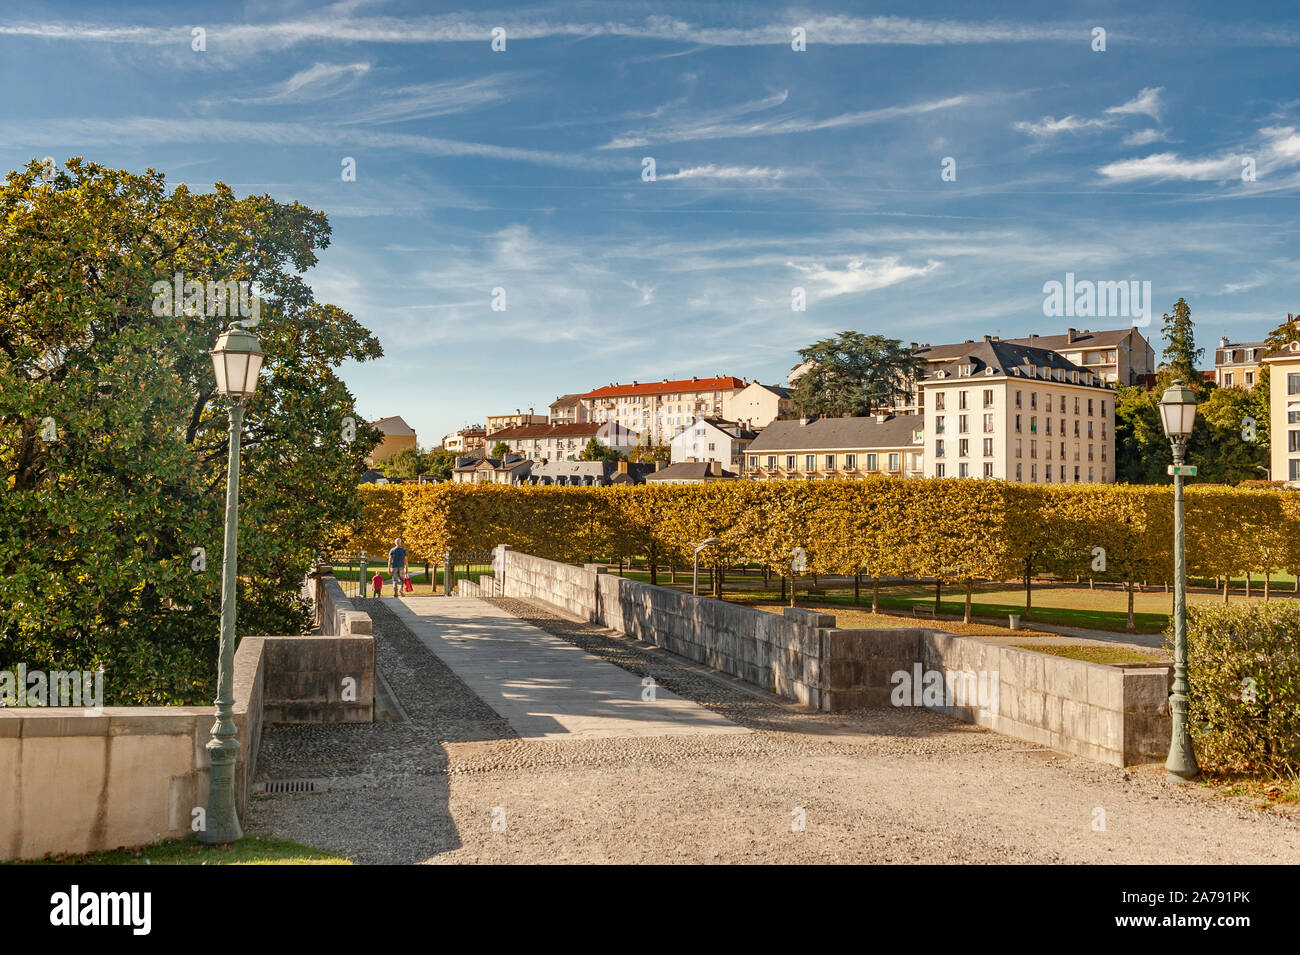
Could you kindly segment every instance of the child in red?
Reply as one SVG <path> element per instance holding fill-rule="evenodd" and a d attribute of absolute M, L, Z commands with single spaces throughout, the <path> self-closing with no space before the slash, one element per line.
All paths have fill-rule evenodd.
<path fill-rule="evenodd" d="M 374 597 L 379 597 L 382 590 L 384 581 L 380 573 L 376 572 L 371 581 Z"/>

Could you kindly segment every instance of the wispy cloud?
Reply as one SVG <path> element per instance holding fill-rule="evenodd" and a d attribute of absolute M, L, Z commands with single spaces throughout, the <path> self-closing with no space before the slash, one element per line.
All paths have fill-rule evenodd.
<path fill-rule="evenodd" d="M 1213 155 L 1187 158 L 1173 152 L 1164 152 L 1103 165 L 1097 171 L 1107 182 L 1124 183 L 1139 181 L 1207 181 L 1214 182 L 1241 181 L 1244 166 L 1253 166 L 1257 180 L 1267 188 L 1270 174 L 1293 172 L 1300 164 L 1300 134 L 1295 127 L 1263 127 L 1254 146 L 1219 152 Z M 1271 184 L 1273 188 L 1295 185 L 1294 176 Z"/>
<path fill-rule="evenodd" d="M 1158 121 L 1163 107 L 1162 99 L 1163 87 L 1143 88 L 1132 100 L 1104 109 L 1102 116 L 1082 117 L 1071 114 L 1060 118 L 1046 116 L 1037 121 L 1019 121 L 1012 124 L 1012 128 L 1040 140 L 1065 134 L 1112 128 L 1124 117 L 1143 114 Z"/>
<path fill-rule="evenodd" d="M 659 181 L 680 180 L 713 180 L 746 182 L 779 180 L 786 174 L 782 168 L 727 166 L 719 166 L 712 164 L 705 165 L 683 168 L 677 172 L 656 176 Z"/>
<path fill-rule="evenodd" d="M 236 98 L 234 102 L 258 105 L 268 105 L 317 101 L 337 95 L 353 87 L 359 79 L 369 73 L 371 65 L 368 61 L 348 64 L 327 64 L 318 62 L 306 69 L 298 71 L 268 94 L 256 97 Z"/>
<path fill-rule="evenodd" d="M 513 76 L 506 74 L 498 74 L 477 79 L 413 85 L 380 92 L 371 97 L 364 112 L 348 122 L 359 124 L 380 124 L 415 120 L 456 113 L 504 102 L 519 87 Z"/>
<path fill-rule="evenodd" d="M 819 263 L 801 264 L 791 261 L 786 264 L 803 275 L 806 281 L 818 284 L 811 294 L 811 298 L 818 300 L 884 288 L 912 278 L 923 276 L 941 267 L 941 262 L 932 260 L 921 266 L 903 264 L 896 255 L 875 259 L 850 259 L 844 268 L 837 269 Z"/>

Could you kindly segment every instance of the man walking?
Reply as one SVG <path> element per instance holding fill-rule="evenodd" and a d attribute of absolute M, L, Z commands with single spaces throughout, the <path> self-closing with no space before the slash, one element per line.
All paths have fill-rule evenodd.
<path fill-rule="evenodd" d="M 388 552 L 388 568 L 393 584 L 395 597 L 400 597 L 407 564 L 407 553 L 402 544 L 402 538 L 397 538 L 394 542 L 394 547 Z"/>

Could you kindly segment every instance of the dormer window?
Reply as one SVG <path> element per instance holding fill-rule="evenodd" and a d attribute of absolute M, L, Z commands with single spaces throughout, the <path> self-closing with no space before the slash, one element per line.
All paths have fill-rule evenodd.
<path fill-rule="evenodd" d="M 959 365 L 958 372 L 960 376 L 970 376 L 973 372 L 973 365 L 969 364 Z"/>

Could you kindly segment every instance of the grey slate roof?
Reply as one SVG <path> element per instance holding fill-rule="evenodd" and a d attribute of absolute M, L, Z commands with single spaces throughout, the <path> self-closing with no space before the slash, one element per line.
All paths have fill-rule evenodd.
<path fill-rule="evenodd" d="M 965 345 L 955 355 L 952 363 L 925 376 L 925 380 L 934 380 L 938 371 L 943 370 L 950 373 L 952 366 L 969 362 L 974 365 L 974 375 L 984 374 L 987 368 L 993 368 L 995 374 L 1011 375 L 1013 368 L 1030 365 L 1070 371 L 1079 371 L 1091 378 L 1094 373 L 1067 360 L 1055 350 L 1003 341 L 980 341 Z"/>
<path fill-rule="evenodd" d="M 914 446 L 914 432 L 923 429 L 924 420 L 921 414 L 892 415 L 879 423 L 875 417 L 836 417 L 820 418 L 803 425 L 796 419 L 777 420 L 768 424 L 749 447 L 747 453 L 790 451 L 886 449 L 908 448 Z"/>
<path fill-rule="evenodd" d="M 1133 327 L 1119 329 L 1078 332 L 1071 341 L 1067 334 L 1051 335 L 1036 335 L 1030 337 L 995 341 L 990 344 L 1009 344 L 1056 351 L 1119 345 L 1132 331 Z M 926 361 L 943 361 L 964 356 L 978 345 L 986 344 L 981 340 L 973 340 L 967 342 L 917 348 L 914 354 Z"/>
<path fill-rule="evenodd" d="M 730 471 L 723 469 L 720 475 L 709 473 L 710 462 L 681 462 L 667 466 L 646 476 L 646 482 L 673 481 L 710 481 L 735 479 L 737 475 Z"/>

